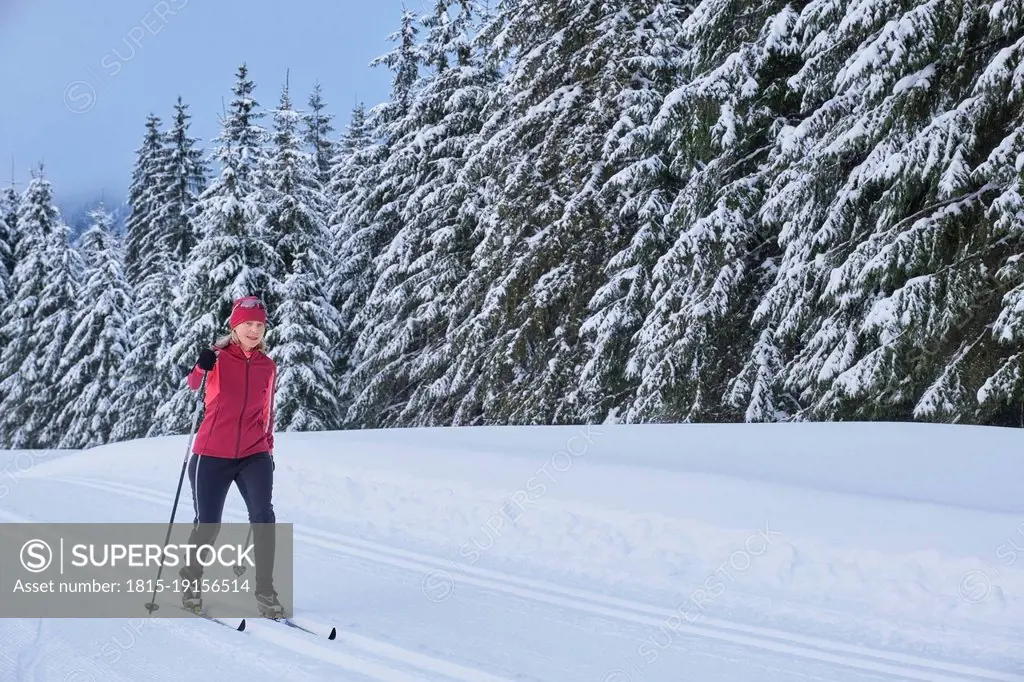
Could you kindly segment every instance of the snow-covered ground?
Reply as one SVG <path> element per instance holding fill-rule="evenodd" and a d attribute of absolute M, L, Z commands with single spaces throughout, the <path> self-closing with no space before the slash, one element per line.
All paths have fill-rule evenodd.
<path fill-rule="evenodd" d="M 308 623 L 337 627 L 335 641 L 253 619 L 241 634 L 200 619 L 0 620 L 0 679 L 21 682 L 135 682 L 139 680 L 450 680 L 576 682 L 796 682 L 803 680 L 1024 681 L 1024 431 L 960 426 L 888 424 L 775 424 L 426 429 L 278 435 L 275 504 L 278 520 L 295 523 L 295 609 Z M 120 443 L 86 451 L 0 452 L 0 521 L 167 521 L 188 437 Z M 245 521 L 244 506 L 233 489 L 225 521 Z M 192 520 L 187 481 L 176 520 Z"/>

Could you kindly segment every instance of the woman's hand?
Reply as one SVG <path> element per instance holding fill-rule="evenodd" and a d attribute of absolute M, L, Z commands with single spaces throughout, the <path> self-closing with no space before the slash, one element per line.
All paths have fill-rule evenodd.
<path fill-rule="evenodd" d="M 197 364 L 200 368 L 208 372 L 213 369 L 216 361 L 216 353 L 211 349 L 205 349 L 200 353 Z"/>

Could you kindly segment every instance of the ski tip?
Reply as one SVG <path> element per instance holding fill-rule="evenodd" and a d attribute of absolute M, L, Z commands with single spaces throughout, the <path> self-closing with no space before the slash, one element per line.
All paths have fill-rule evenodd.
<path fill-rule="evenodd" d="M 243 631 L 245 630 L 246 622 L 244 618 L 243 618 L 237 628 L 238 631 Z"/>
<path fill-rule="evenodd" d="M 331 631 L 328 637 L 329 640 L 335 640 L 336 638 L 337 633 L 336 632 L 336 628 L 332 627 Z"/>

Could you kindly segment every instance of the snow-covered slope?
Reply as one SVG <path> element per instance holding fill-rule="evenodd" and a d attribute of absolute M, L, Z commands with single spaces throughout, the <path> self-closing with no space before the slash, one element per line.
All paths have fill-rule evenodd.
<path fill-rule="evenodd" d="M 1024 547 L 1024 432 L 1009 429 L 909 424 L 767 424 L 414 429 L 282 435 L 278 437 L 275 503 L 278 520 L 295 523 L 296 610 L 314 624 L 338 627 L 334 642 L 271 623 L 254 623 L 242 634 L 200 620 L 0 620 L 0 679 L 33 682 L 193 679 L 202 674 L 232 679 L 363 680 L 711 681 L 874 680 L 1024 680 L 1024 561 L 1017 560 Z M 0 452 L 0 521 L 167 521 L 188 438 L 178 437 L 122 443 L 86 451 Z M 244 506 L 232 490 L 226 521 L 244 521 Z M 178 520 L 192 520 L 187 486 L 178 509 Z"/>

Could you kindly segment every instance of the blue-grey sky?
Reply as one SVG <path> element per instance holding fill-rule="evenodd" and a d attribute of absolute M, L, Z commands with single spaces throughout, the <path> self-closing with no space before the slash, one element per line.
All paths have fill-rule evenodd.
<path fill-rule="evenodd" d="M 151 111 L 168 123 L 178 94 L 190 105 L 193 133 L 208 151 L 217 132 L 223 104 L 229 102 L 237 68 L 244 60 L 256 85 L 256 97 L 262 109 L 276 106 L 288 68 L 293 103 L 304 108 L 313 83 L 319 80 L 338 135 L 358 98 L 371 107 L 388 97 L 391 75 L 384 66 L 369 68 L 369 61 L 393 48 L 386 37 L 398 27 L 403 6 L 420 13 L 430 4 L 424 0 L 159 0 L 0 0 L 0 186 L 9 183 L 12 154 L 17 182 L 22 189 L 31 169 L 41 161 L 60 201 L 78 201 L 100 194 L 121 197 L 127 192 L 135 151 L 143 138 L 146 117 Z"/>

